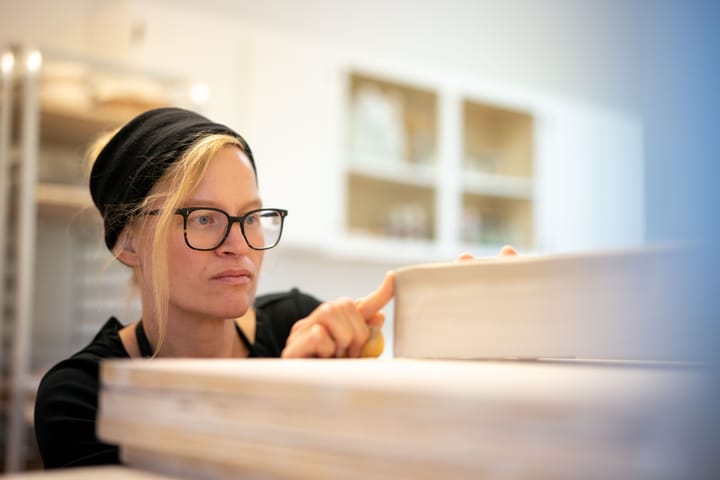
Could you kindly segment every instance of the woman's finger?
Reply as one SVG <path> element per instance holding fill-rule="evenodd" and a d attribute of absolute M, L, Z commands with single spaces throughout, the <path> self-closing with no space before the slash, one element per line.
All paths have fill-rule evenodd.
<path fill-rule="evenodd" d="M 363 320 L 356 310 L 353 300 L 346 298 L 342 298 L 329 303 L 330 308 L 326 309 L 317 319 L 327 330 L 332 338 L 336 346 L 335 356 L 346 356 L 347 351 L 352 348 L 358 328 L 358 324 L 363 323 Z"/>
<path fill-rule="evenodd" d="M 356 300 L 357 309 L 366 321 L 374 316 L 373 315 L 382 309 L 392 298 L 394 294 L 394 284 L 395 274 L 393 270 L 386 273 L 386 274 L 380 286 L 366 297 Z"/>
<path fill-rule="evenodd" d="M 358 357 L 363 346 L 367 341 L 370 335 L 368 324 L 358 310 L 354 302 L 346 307 L 348 307 L 347 317 L 353 333 L 351 341 L 345 353 L 349 357 Z"/>
<path fill-rule="evenodd" d="M 368 326 L 356 307 L 355 302 L 350 299 L 343 299 L 332 303 L 334 306 L 333 316 L 329 318 L 320 320 L 328 322 L 323 324 L 330 333 L 334 340 L 336 345 L 336 357 L 343 357 L 347 356 L 354 357 L 358 356 L 360 349 L 367 339 L 369 335 Z"/>
<path fill-rule="evenodd" d="M 367 325 L 372 326 L 374 326 L 380 329 L 383 327 L 385 319 L 385 314 L 381 311 L 375 313 L 375 315 L 369 319 L 367 319 Z"/>
<path fill-rule="evenodd" d="M 281 354 L 282 358 L 307 358 L 316 357 L 325 358 L 332 357 L 336 351 L 336 346 L 329 333 L 322 324 L 315 324 L 303 332 L 296 335 L 292 338 L 288 338 L 288 342 L 285 348 Z"/>
<path fill-rule="evenodd" d="M 312 327 L 316 323 L 322 323 L 329 327 L 332 321 L 331 319 L 339 315 L 339 306 L 344 303 L 352 304 L 352 300 L 342 298 L 331 302 L 324 302 L 313 310 L 309 316 L 296 322 L 291 328 L 290 335 L 301 333 Z"/>

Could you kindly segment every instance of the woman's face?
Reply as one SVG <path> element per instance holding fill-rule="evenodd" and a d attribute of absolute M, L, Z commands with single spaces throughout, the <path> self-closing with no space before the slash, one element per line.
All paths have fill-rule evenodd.
<path fill-rule="evenodd" d="M 217 249 L 210 251 L 201 251 L 190 249 L 183 238 L 183 216 L 175 215 L 168 244 L 169 278 L 169 314 L 171 318 L 176 315 L 221 318 L 235 318 L 241 316 L 253 303 L 264 252 L 251 249 L 246 243 L 238 223 L 234 223 L 226 239 Z M 180 207 L 211 207 L 220 209 L 232 216 L 238 216 L 262 206 L 256 184 L 255 174 L 247 157 L 238 147 L 228 146 L 219 151 L 209 163 L 206 174 L 196 189 Z"/>

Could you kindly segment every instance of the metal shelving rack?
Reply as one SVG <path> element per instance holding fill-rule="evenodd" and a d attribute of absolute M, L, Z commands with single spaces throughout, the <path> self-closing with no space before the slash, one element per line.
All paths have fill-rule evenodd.
<path fill-rule="evenodd" d="M 3 298 L 3 316 L 0 320 L 4 334 L 6 326 L 11 325 L 10 336 L 10 353 L 4 345 L 1 354 L 5 365 L 9 365 L 9 370 L 3 381 L 3 396 L 7 404 L 7 416 L 5 464 L 8 471 L 17 471 L 21 467 L 26 439 L 25 410 L 25 396 L 29 367 L 30 338 L 33 310 L 32 293 L 33 289 L 36 216 L 35 190 L 36 184 L 39 129 L 39 119 L 37 105 L 37 74 L 41 64 L 41 54 L 36 50 L 25 51 L 14 49 L 3 54 L 2 61 L 3 86 L 0 153 L 3 180 L 2 184 L 3 208 L 1 228 L 2 276 L 5 286 L 10 276 L 13 287 L 9 298 Z M 11 154 L 13 130 L 13 115 L 15 84 L 21 83 L 19 143 L 22 161 L 16 166 L 12 164 Z M 14 262 L 12 273 L 9 268 L 8 246 L 14 243 Z M 12 322 L 4 315 L 9 309 L 13 312 Z M 14 211 L 14 218 L 10 217 L 11 204 Z M 17 184 L 12 186 L 13 176 Z"/>
<path fill-rule="evenodd" d="M 60 63 L 79 65 L 105 77 L 154 82 L 163 93 L 164 104 L 182 106 L 202 110 L 202 105 L 192 100 L 193 85 L 185 79 L 159 72 L 140 71 L 95 59 L 81 58 L 60 53 L 13 47 L 2 53 L 2 76 L 0 82 L 0 262 L 0 420 L 0 447 L 4 447 L 4 469 L 10 472 L 24 470 L 33 457 L 31 432 L 33 399 L 39 377 L 51 365 L 81 348 L 110 315 L 134 315 L 132 304 L 122 309 L 129 273 L 113 263 L 95 233 L 100 226 L 85 185 L 50 181 L 42 178 L 43 153 L 50 148 L 50 160 L 58 160 L 51 149 L 60 144 L 69 144 L 78 160 L 95 135 L 118 126 L 151 105 L 135 102 L 123 92 L 125 103 L 109 103 L 75 109 L 64 96 L 59 104 L 47 102 L 43 95 L 43 70 Z"/>
<path fill-rule="evenodd" d="M 11 99 L 15 56 L 10 52 L 4 52 L 0 58 L 0 405 L 5 405 L 7 397 L 7 387 L 5 366 L 8 365 L 5 337 L 6 296 L 7 248 L 7 240 L 8 208 L 10 194 L 9 190 L 10 186 L 9 180 L 10 166 L 10 124 L 12 112 L 12 103 Z M 6 417 L 0 414 L 0 437 L 5 435 L 5 423 Z"/>

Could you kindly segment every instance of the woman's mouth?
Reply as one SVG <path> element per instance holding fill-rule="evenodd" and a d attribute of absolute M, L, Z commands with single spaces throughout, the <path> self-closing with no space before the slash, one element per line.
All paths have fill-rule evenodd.
<path fill-rule="evenodd" d="M 232 269 L 230 270 L 226 270 L 217 274 L 212 277 L 212 280 L 218 281 L 227 284 L 240 285 L 247 284 L 251 282 L 253 277 L 249 270 L 241 269 Z"/>

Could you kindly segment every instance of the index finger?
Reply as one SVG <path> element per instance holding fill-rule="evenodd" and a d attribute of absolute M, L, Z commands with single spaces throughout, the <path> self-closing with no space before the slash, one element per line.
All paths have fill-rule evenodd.
<path fill-rule="evenodd" d="M 394 271 L 387 272 L 383 281 L 377 289 L 365 297 L 355 301 L 356 305 L 361 315 L 367 320 L 371 318 L 391 300 L 394 294 L 394 279 L 395 275 Z"/>

